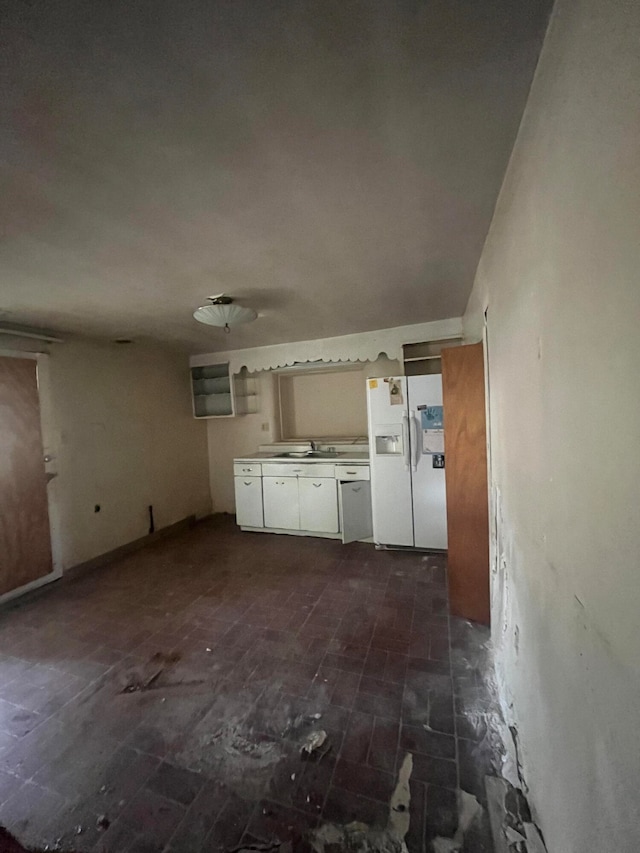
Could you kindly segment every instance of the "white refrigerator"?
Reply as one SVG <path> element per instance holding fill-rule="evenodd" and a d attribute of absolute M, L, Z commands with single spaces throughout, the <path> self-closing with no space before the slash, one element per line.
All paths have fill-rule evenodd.
<path fill-rule="evenodd" d="M 376 545 L 403 546 L 430 549 L 447 549 L 447 539 L 444 440 L 441 374 L 419 376 L 367 379 L 367 396 L 373 527 L 373 538 Z"/>

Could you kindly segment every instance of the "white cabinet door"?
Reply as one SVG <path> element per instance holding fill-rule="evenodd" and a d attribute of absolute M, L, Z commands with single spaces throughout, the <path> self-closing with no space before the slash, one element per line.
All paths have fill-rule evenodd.
<path fill-rule="evenodd" d="M 264 527 L 293 530 L 301 529 L 300 520 L 297 477 L 275 477 L 265 476 L 262 478 L 263 488 L 264 512 Z"/>
<path fill-rule="evenodd" d="M 263 513 L 262 478 L 258 476 L 251 476 L 241 477 L 235 476 L 236 517 L 237 524 L 242 526 L 262 528 L 264 526 Z"/>
<path fill-rule="evenodd" d="M 369 481 L 340 482 L 340 505 L 342 538 L 343 544 L 369 538 L 372 534 L 371 485 Z"/>
<path fill-rule="evenodd" d="M 299 479 L 300 529 L 316 532 L 338 533 L 338 516 L 336 482 L 334 478 L 309 478 L 305 477 Z"/>

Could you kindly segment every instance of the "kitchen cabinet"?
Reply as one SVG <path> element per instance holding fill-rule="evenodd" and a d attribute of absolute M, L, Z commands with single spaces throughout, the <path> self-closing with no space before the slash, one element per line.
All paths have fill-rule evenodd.
<path fill-rule="evenodd" d="M 234 376 L 230 371 L 229 362 L 196 366 L 191 367 L 191 384 L 194 418 L 232 417 L 257 411 L 257 387 L 255 379 L 251 379 L 245 371 Z"/>
<path fill-rule="evenodd" d="M 337 533 L 339 529 L 336 481 L 333 477 L 323 477 L 317 478 L 303 477 L 298 480 L 299 499 L 300 529 L 314 532 Z"/>
<path fill-rule="evenodd" d="M 262 467 L 260 464 L 252 463 L 234 463 L 234 475 L 237 477 L 245 477 L 250 476 L 261 477 L 262 473 Z"/>
<path fill-rule="evenodd" d="M 339 490 L 340 528 L 342 532 L 342 538 L 343 544 L 366 539 L 372 536 L 371 489 L 369 480 L 352 481 L 339 482 Z"/>
<path fill-rule="evenodd" d="M 301 530 L 298 489 L 298 476 L 262 476 L 264 511 L 264 527 L 291 530 Z"/>
<path fill-rule="evenodd" d="M 195 367 L 191 368 L 191 382 L 194 416 L 198 418 L 223 417 L 231 417 L 235 414 L 233 402 L 234 391 L 233 378 L 229 369 L 229 363 L 221 363 Z"/>
<path fill-rule="evenodd" d="M 258 476 L 235 476 L 236 515 L 237 525 L 260 528 L 264 527 L 263 508 L 262 477 Z"/>
<path fill-rule="evenodd" d="M 369 466 L 355 464 L 336 464 L 334 473 L 335 479 L 341 482 L 348 481 L 370 480 L 370 470 Z"/>
<path fill-rule="evenodd" d="M 234 459 L 237 521 L 242 528 L 257 531 L 319 536 L 341 540 L 345 543 L 369 539 L 372 534 L 370 472 L 369 466 L 356 462 L 333 463 L 301 460 L 257 459 Z M 253 481 L 260 484 L 261 504 L 253 486 Z"/>
<path fill-rule="evenodd" d="M 303 478 L 309 477 L 314 478 L 334 478 L 335 468 L 335 464 L 310 463 L 298 461 L 293 462 L 268 462 L 262 463 L 262 476 L 279 477 L 295 476 Z M 236 462 L 237 465 L 242 464 Z"/>

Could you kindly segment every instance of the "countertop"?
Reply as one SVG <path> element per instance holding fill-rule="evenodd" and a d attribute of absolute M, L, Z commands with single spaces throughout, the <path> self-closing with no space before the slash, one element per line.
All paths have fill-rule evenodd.
<path fill-rule="evenodd" d="M 306 464 L 340 464 L 369 463 L 369 452 L 354 452 L 348 451 L 338 453 L 335 457 L 327 458 L 282 458 L 278 453 L 264 452 L 257 451 L 252 454 L 245 456 L 235 458 L 233 462 L 244 463 L 259 463 L 267 461 L 271 461 L 279 463 L 293 463 L 298 464 L 302 462 Z"/>

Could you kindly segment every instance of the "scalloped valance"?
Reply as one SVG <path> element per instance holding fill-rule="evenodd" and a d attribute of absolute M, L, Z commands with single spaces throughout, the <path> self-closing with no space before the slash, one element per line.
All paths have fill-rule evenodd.
<path fill-rule="evenodd" d="M 237 374 L 245 367 L 250 374 L 259 371 L 286 367 L 301 363 L 322 362 L 357 362 L 374 361 L 382 354 L 391 359 L 402 360 L 402 348 L 405 344 L 416 343 L 462 336 L 462 321 L 460 317 L 443 320 L 328 338 L 227 351 L 211 352 L 190 357 L 191 367 L 229 361 L 231 373 Z"/>

